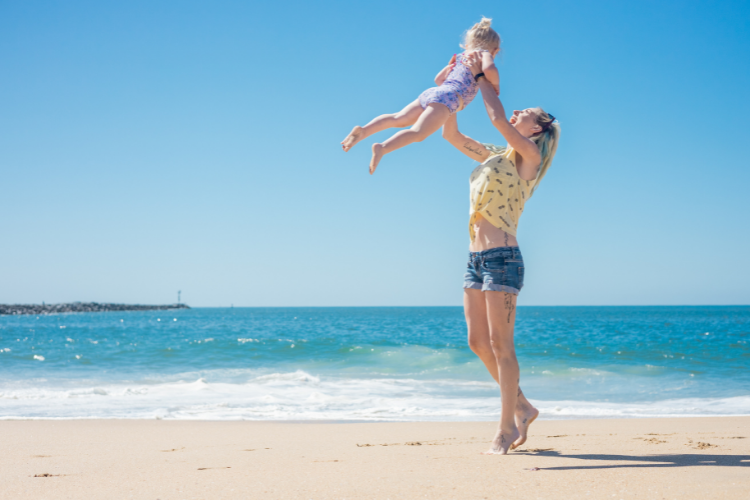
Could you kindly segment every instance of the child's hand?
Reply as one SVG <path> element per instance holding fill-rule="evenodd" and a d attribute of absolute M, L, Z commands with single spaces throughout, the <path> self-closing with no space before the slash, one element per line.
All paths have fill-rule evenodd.
<path fill-rule="evenodd" d="M 455 66 L 457 57 L 455 53 L 450 60 L 448 66 L 450 69 L 451 71 Z"/>
<path fill-rule="evenodd" d="M 439 72 L 435 79 L 436 86 L 442 85 L 448 76 L 455 66 L 456 62 L 456 55 L 454 54 L 449 63 L 444 69 Z"/>

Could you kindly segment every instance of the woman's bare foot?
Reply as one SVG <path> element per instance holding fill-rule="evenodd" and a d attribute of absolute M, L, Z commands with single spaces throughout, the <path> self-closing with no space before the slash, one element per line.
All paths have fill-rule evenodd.
<path fill-rule="evenodd" d="M 511 430 L 503 430 L 499 428 L 489 451 L 482 453 L 486 455 L 492 455 L 496 454 L 503 455 L 507 454 L 510 449 L 512 449 L 511 446 L 520 436 L 519 430 L 515 428 Z"/>
<path fill-rule="evenodd" d="M 512 450 L 525 443 L 527 439 L 528 429 L 531 424 L 539 415 L 539 411 L 531 405 L 529 405 L 520 409 L 518 407 L 515 416 L 515 422 L 520 434 L 519 438 L 513 442 L 510 449 Z"/>
<path fill-rule="evenodd" d="M 384 145 L 377 143 L 372 145 L 372 156 L 370 164 L 369 169 L 370 174 L 373 174 L 383 156 L 383 151 Z"/>
<path fill-rule="evenodd" d="M 355 126 L 347 137 L 341 142 L 342 146 L 342 149 L 346 152 L 363 138 L 363 128 L 359 126 Z"/>

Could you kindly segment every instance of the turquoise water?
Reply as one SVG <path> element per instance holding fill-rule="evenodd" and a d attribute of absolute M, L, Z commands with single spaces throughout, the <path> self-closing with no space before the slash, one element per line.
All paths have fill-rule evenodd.
<path fill-rule="evenodd" d="M 466 345 L 466 328 L 460 307 L 405 307 L 401 308 L 239 308 L 0 317 L 0 418 L 111 418 L 447 420 L 491 420 L 499 416 L 499 392 L 482 365 Z M 541 410 L 544 418 L 750 414 L 750 306 L 727 307 L 518 307 L 516 341 L 524 392 Z"/>

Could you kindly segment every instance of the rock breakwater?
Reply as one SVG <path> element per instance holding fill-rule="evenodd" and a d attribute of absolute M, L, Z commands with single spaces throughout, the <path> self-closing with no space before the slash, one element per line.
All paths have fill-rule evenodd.
<path fill-rule="evenodd" d="M 67 313 L 90 312 L 125 311 L 162 310 L 177 309 L 190 309 L 190 307 L 184 304 L 156 305 L 136 305 L 103 303 L 87 302 L 73 302 L 75 303 L 51 304 L 18 304 L 8 305 L 0 304 L 0 315 L 37 315 Z"/>

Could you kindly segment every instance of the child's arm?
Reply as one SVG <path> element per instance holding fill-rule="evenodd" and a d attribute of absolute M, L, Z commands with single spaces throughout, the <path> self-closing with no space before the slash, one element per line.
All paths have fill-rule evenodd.
<path fill-rule="evenodd" d="M 450 61 L 448 65 L 439 72 L 435 78 L 435 82 L 437 86 L 442 85 L 447 77 L 454 67 L 456 59 L 456 55 L 454 54 Z"/>
<path fill-rule="evenodd" d="M 443 130 L 442 134 L 444 138 L 465 155 L 480 163 L 485 161 L 489 157 L 490 153 L 481 143 L 461 133 L 458 129 L 456 113 L 452 113 L 443 126 Z"/>
<path fill-rule="evenodd" d="M 494 63 L 494 57 L 490 53 L 485 51 L 481 53 L 482 55 L 482 71 L 487 79 L 492 85 L 495 89 L 496 92 L 499 96 L 499 73 Z"/>

